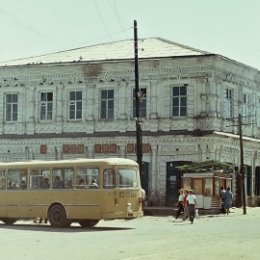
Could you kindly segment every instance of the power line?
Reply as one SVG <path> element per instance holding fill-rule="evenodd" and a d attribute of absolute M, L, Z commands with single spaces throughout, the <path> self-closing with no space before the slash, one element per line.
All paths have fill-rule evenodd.
<path fill-rule="evenodd" d="M 126 30 L 123 28 L 120 17 L 118 11 L 117 7 L 116 0 L 113 0 L 113 7 L 115 8 L 113 8 L 116 15 L 117 20 L 122 32 L 125 34 L 126 38 L 128 38 L 128 35 L 126 34 Z"/>
<path fill-rule="evenodd" d="M 96 0 L 94 0 L 94 1 L 96 8 L 97 11 L 100 19 L 105 30 L 109 37 L 112 42 L 113 40 L 110 34 L 108 29 L 107 28 L 105 24 L 101 13 L 98 5 Z"/>

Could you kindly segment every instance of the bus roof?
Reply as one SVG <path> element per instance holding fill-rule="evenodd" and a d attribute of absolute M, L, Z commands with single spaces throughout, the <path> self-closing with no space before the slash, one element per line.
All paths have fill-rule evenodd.
<path fill-rule="evenodd" d="M 75 159 L 55 160 L 50 161 L 44 160 L 32 160 L 28 161 L 12 162 L 1 162 L 0 164 L 0 168 L 9 168 L 22 167 L 27 168 L 25 167 L 47 166 L 56 165 L 54 166 L 64 165 L 62 166 L 78 164 L 79 165 L 85 165 L 83 164 L 93 165 L 93 166 L 98 164 L 109 165 L 113 165 L 117 166 L 124 165 L 138 166 L 138 164 L 134 161 L 129 159 L 121 158 L 109 158 L 91 159 L 81 158 L 77 158 Z"/>

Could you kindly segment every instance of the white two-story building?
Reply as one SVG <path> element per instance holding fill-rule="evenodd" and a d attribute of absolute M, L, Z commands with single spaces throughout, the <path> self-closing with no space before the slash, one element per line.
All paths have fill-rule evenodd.
<path fill-rule="evenodd" d="M 240 166 L 240 150 L 238 130 L 238 114 L 242 115 L 244 162 L 247 167 L 246 180 L 246 195 L 253 198 L 260 196 L 260 71 L 249 66 L 219 55 L 199 50 L 159 38 L 139 39 L 139 62 L 140 114 L 142 119 L 143 163 L 142 184 L 153 204 L 164 205 L 172 205 L 176 198 L 181 176 L 175 167 L 184 162 L 195 162 L 213 160 L 232 163 L 234 167 L 234 188 L 236 180 L 237 170 Z M 0 69 L 0 161 L 10 161 L 40 159 L 48 160 L 53 159 L 87 157 L 124 157 L 136 160 L 135 145 L 136 141 L 134 47 L 133 40 L 123 40 L 24 59 L 2 62 Z"/>

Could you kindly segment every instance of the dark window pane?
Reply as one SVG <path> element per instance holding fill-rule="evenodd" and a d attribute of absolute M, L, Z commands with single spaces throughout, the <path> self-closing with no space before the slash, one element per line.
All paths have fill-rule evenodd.
<path fill-rule="evenodd" d="M 113 110 L 108 110 L 108 119 L 113 119 Z"/>
<path fill-rule="evenodd" d="M 106 110 L 106 101 L 101 101 L 101 110 Z"/>
<path fill-rule="evenodd" d="M 82 110 L 82 102 L 77 102 L 77 108 L 78 110 Z"/>
<path fill-rule="evenodd" d="M 75 100 L 75 92 L 70 92 L 70 100 Z"/>
<path fill-rule="evenodd" d="M 53 101 L 53 93 L 49 92 L 48 95 L 47 100 L 49 101 Z"/>
<path fill-rule="evenodd" d="M 13 96 L 13 102 L 17 103 L 18 101 L 18 96 L 19 95 L 15 94 L 11 96 Z"/>
<path fill-rule="evenodd" d="M 187 87 L 186 86 L 182 86 L 181 88 L 180 86 L 180 95 L 183 95 L 181 96 L 185 95 L 186 97 L 187 91 Z"/>
<path fill-rule="evenodd" d="M 76 119 L 81 119 L 82 117 L 82 115 L 81 111 L 77 111 L 76 114 Z"/>
<path fill-rule="evenodd" d="M 175 116 L 179 116 L 179 108 L 177 107 L 173 107 L 173 109 L 172 113 L 173 111 L 172 115 Z"/>
<path fill-rule="evenodd" d="M 105 109 L 101 109 L 101 119 L 105 119 L 106 117 L 106 110 Z"/>
<path fill-rule="evenodd" d="M 13 113 L 13 121 L 17 121 L 17 118 L 18 114 L 17 113 Z"/>
<path fill-rule="evenodd" d="M 82 93 L 83 92 L 79 91 L 77 92 L 76 93 L 76 99 L 78 100 L 82 100 Z"/>
<path fill-rule="evenodd" d="M 107 99 L 107 91 L 106 90 L 102 90 L 101 93 L 101 99 Z"/>
<path fill-rule="evenodd" d="M 179 96 L 179 87 L 173 87 L 173 96 Z"/>
<path fill-rule="evenodd" d="M 6 99 L 7 103 L 13 102 L 12 101 L 12 95 L 6 95 Z"/>
<path fill-rule="evenodd" d="M 181 97 L 181 100 L 180 105 L 182 106 L 186 106 L 187 104 L 187 98 L 185 97 Z"/>
<path fill-rule="evenodd" d="M 47 105 L 47 109 L 48 111 L 52 111 L 52 106 L 53 104 L 52 103 L 48 103 Z"/>
<path fill-rule="evenodd" d="M 46 101 L 46 93 L 41 93 L 41 101 Z"/>
<path fill-rule="evenodd" d="M 108 90 L 108 98 L 110 99 L 114 97 L 114 91 L 112 90 Z"/>
<path fill-rule="evenodd" d="M 74 111 L 70 110 L 70 119 L 74 119 Z"/>
<path fill-rule="evenodd" d="M 112 109 L 114 104 L 113 100 L 109 100 L 108 103 L 108 109 Z"/>
<path fill-rule="evenodd" d="M 186 116 L 187 112 L 187 108 L 185 107 L 181 107 L 180 112 L 180 116 Z"/>
<path fill-rule="evenodd" d="M 173 106 L 179 106 L 179 98 L 173 98 Z"/>

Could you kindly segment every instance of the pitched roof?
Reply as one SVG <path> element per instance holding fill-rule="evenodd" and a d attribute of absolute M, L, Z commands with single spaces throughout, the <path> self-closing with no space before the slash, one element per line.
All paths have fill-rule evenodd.
<path fill-rule="evenodd" d="M 11 60 L 4 62 L 0 62 L 0 66 L 4 66 L 32 64 L 52 63 L 69 62 L 81 62 L 112 60 L 119 60 L 134 59 L 134 43 L 133 39 L 129 40 L 125 40 L 94 45 L 77 48 L 43 55 L 37 56 L 21 59 Z M 161 38 L 146 38 L 144 39 L 138 39 L 138 58 L 155 58 L 164 57 L 187 56 L 197 56 L 211 54 L 211 53 L 197 49 L 174 42 L 169 41 Z"/>

